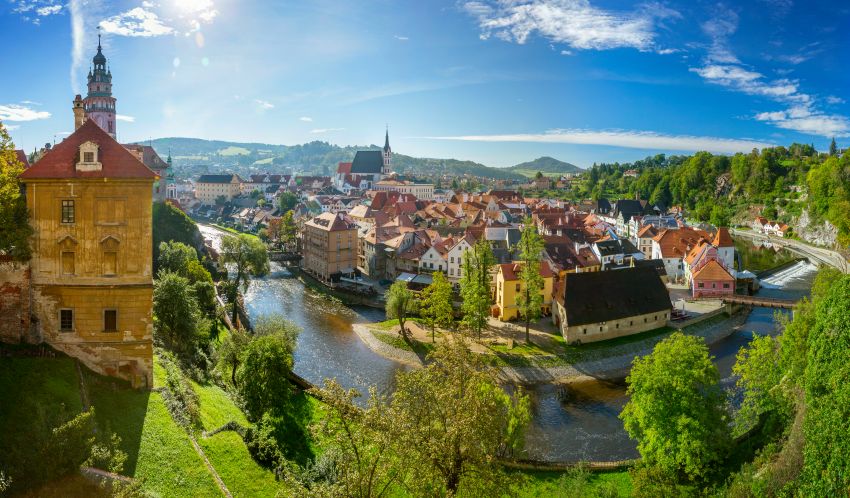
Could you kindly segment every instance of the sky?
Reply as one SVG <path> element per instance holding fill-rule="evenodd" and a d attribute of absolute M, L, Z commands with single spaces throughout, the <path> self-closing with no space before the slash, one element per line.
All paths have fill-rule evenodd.
<path fill-rule="evenodd" d="M 28 151 L 68 135 L 74 125 L 71 104 L 75 93 L 85 94 L 86 76 L 97 47 L 98 26 L 112 74 L 118 114 L 118 139 L 123 142 L 175 136 L 291 145 L 319 140 L 341 145 L 382 144 L 387 125 L 393 151 L 413 156 L 466 159 L 502 167 L 546 155 L 585 167 L 597 162 L 629 161 L 660 153 L 684 154 L 702 150 L 729 154 L 754 148 L 803 142 L 825 151 L 834 136 L 840 146 L 850 145 L 850 30 L 850 1 L 761 0 L 725 2 L 695 0 L 628 2 L 608 0 L 340 1 L 180 0 L 0 0 L 0 35 L 5 69 L 0 76 L 0 116 L 16 144 Z"/>

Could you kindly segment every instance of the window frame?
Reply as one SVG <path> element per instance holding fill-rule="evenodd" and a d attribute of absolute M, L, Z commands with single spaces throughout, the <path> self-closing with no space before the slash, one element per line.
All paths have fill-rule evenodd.
<path fill-rule="evenodd" d="M 102 315 L 102 331 L 106 333 L 111 333 L 119 331 L 118 324 L 118 312 L 117 308 L 104 308 Z M 107 313 L 112 312 L 114 313 L 114 328 L 111 329 L 107 328 Z"/>
<path fill-rule="evenodd" d="M 59 329 L 59 333 L 73 333 L 75 330 L 75 314 L 73 308 L 61 308 L 58 310 L 59 316 L 58 315 Z M 63 326 L 63 312 L 69 312 L 71 316 L 70 317 L 70 327 L 67 328 Z"/>
<path fill-rule="evenodd" d="M 72 199 L 62 199 L 60 203 L 60 223 L 68 225 L 75 224 L 75 201 Z M 70 216 L 68 215 L 70 212 Z"/>

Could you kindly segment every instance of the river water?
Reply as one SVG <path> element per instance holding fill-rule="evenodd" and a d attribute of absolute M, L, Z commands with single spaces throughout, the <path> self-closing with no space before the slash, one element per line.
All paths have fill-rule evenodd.
<path fill-rule="evenodd" d="M 302 327 L 295 354 L 295 372 L 318 386 L 326 378 L 335 377 L 345 388 L 355 388 L 365 395 L 370 386 L 375 386 L 379 392 L 388 393 L 393 390 L 395 375 L 410 368 L 376 354 L 363 343 L 352 330 L 352 323 L 379 321 L 385 319 L 382 311 L 364 307 L 349 307 L 306 287 L 279 264 L 272 263 L 272 271 L 268 276 L 253 281 L 244 296 L 250 316 L 278 313 Z M 605 461 L 637 457 L 636 444 L 629 439 L 618 416 L 628 399 L 622 383 L 587 381 L 562 386 L 549 384 L 531 386 L 526 389 L 532 401 L 533 418 L 526 435 L 526 453 L 529 458 L 554 461 Z M 735 384 L 730 372 L 738 350 L 752 339 L 752 334 L 775 334 L 774 310 L 755 308 L 740 330 L 711 346 L 710 350 L 719 368 L 725 386 L 731 387 Z M 808 295 L 815 270 L 813 265 L 803 262 L 768 279 L 757 295 L 789 299 L 796 299 Z M 204 237 L 218 243 L 222 234 L 216 228 L 199 225 Z M 566 389 L 565 401 L 558 395 L 561 389 Z M 756 272 L 765 268 L 748 268 Z"/>

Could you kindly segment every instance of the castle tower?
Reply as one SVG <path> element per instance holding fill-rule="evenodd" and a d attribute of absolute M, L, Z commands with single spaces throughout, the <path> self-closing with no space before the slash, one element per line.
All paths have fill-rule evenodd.
<path fill-rule="evenodd" d="M 385 144 L 382 151 L 383 162 L 382 175 L 387 176 L 391 174 L 391 157 L 392 153 L 391 148 L 389 144 L 388 131 L 387 127 L 385 138 Z"/>
<path fill-rule="evenodd" d="M 84 106 L 87 117 L 96 123 L 114 138 L 116 138 L 116 99 L 112 95 L 111 71 L 107 67 L 107 60 L 103 54 L 99 33 L 97 52 L 92 60 L 93 66 L 88 75 L 88 93 L 84 101 Z"/>

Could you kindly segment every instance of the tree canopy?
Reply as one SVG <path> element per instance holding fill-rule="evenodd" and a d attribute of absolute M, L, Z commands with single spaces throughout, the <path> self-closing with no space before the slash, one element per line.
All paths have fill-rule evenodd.
<path fill-rule="evenodd" d="M 17 177 L 24 171 L 24 166 L 17 158 L 14 145 L 4 125 L 0 121 L 0 228 L 0 254 L 10 255 L 14 259 L 20 261 L 27 261 L 31 256 L 31 251 L 29 239 L 33 232 L 29 224 L 25 199 L 21 192 L 21 185 Z"/>

